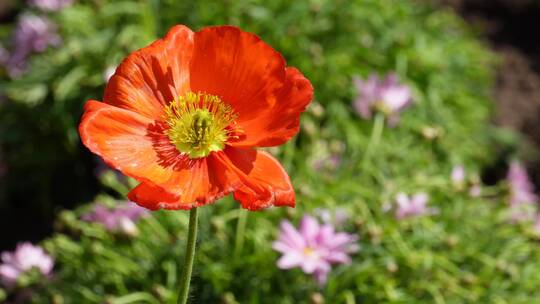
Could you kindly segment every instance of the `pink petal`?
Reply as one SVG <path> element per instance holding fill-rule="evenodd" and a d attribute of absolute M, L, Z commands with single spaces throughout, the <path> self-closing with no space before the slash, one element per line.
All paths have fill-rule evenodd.
<path fill-rule="evenodd" d="M 429 197 L 426 193 L 422 192 L 415 194 L 412 198 L 412 202 L 416 205 L 426 205 L 429 199 Z"/>
<path fill-rule="evenodd" d="M 299 254 L 296 252 L 290 252 L 285 254 L 278 260 L 277 265 L 279 268 L 284 269 L 288 269 L 301 266 L 303 262 L 303 256 Z"/>
<path fill-rule="evenodd" d="M 407 87 L 403 86 L 392 87 L 387 89 L 382 92 L 382 99 L 385 105 L 394 112 L 396 112 L 402 109 L 407 106 L 410 102 L 410 91 Z"/>
<path fill-rule="evenodd" d="M 320 226 L 318 222 L 314 217 L 307 215 L 305 215 L 302 219 L 300 225 L 300 232 L 306 242 L 308 246 L 312 246 L 315 244 L 317 236 L 319 232 Z"/>
<path fill-rule="evenodd" d="M 279 241 L 275 241 L 274 243 L 273 241 L 272 248 L 275 250 L 284 254 L 294 250 L 296 250 L 299 248 L 294 248 L 289 246 L 289 244 Z"/>
<path fill-rule="evenodd" d="M 325 258 L 325 260 L 331 263 L 336 263 L 347 264 L 351 262 L 351 257 L 350 259 L 349 255 L 344 252 L 332 252 L 329 256 Z"/>
<path fill-rule="evenodd" d="M 454 184 L 459 184 L 463 182 L 466 176 L 465 177 L 466 173 L 464 167 L 461 165 L 456 165 L 458 166 L 454 166 L 451 173 L 451 179 Z"/>
<path fill-rule="evenodd" d="M 396 196 L 396 203 L 397 203 L 399 207 L 405 207 L 409 205 L 410 203 L 409 197 L 404 193 L 403 192 L 399 192 Z"/>
<path fill-rule="evenodd" d="M 1 257 L 2 261 L 5 263 L 13 263 L 14 258 L 12 253 L 8 252 L 2 252 Z"/>
<path fill-rule="evenodd" d="M 319 271 L 314 272 L 314 276 L 319 285 L 323 285 L 326 283 L 329 271 L 317 270 Z"/>
<path fill-rule="evenodd" d="M 320 264 L 325 262 L 314 254 L 316 253 L 312 253 L 312 256 L 308 256 L 304 255 L 301 262 L 301 267 L 304 272 L 308 274 L 312 274 L 320 265 Z"/>
<path fill-rule="evenodd" d="M 303 237 L 290 222 L 286 221 L 282 221 L 281 225 L 281 229 L 280 240 L 281 241 L 289 245 L 290 247 L 295 248 L 304 248 L 306 243 Z"/>
<path fill-rule="evenodd" d="M 4 283 L 4 284 L 9 286 L 10 285 L 14 284 L 17 280 L 21 272 L 17 269 L 11 265 L 3 264 L 1 265 L 0 266 L 0 277 Z"/>

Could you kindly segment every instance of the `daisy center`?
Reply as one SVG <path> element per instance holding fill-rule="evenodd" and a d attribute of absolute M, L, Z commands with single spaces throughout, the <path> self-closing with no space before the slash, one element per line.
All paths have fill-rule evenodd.
<path fill-rule="evenodd" d="M 305 247 L 303 250 L 304 255 L 306 256 L 310 256 L 314 254 L 316 252 L 310 247 Z"/>
<path fill-rule="evenodd" d="M 202 93 L 196 93 L 190 92 L 185 95 L 171 102 L 166 108 L 167 121 L 169 128 L 166 132 L 170 140 L 181 153 L 187 154 L 189 158 L 194 159 L 208 156 L 212 152 L 219 151 L 223 149 L 227 140 L 230 138 L 234 130 L 234 120 L 238 117 L 230 106 L 222 102 L 218 96 Z"/>

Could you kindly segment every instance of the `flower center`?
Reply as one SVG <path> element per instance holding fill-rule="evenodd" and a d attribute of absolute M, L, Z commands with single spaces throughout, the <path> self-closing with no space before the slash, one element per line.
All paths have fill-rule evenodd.
<path fill-rule="evenodd" d="M 386 116 L 391 115 L 393 110 L 389 107 L 383 99 L 380 100 L 376 101 L 374 105 L 375 110 L 378 111 Z"/>
<path fill-rule="evenodd" d="M 234 120 L 238 117 L 230 106 L 222 102 L 218 96 L 202 93 L 196 93 L 190 92 L 185 95 L 173 101 L 165 109 L 167 117 L 167 122 L 170 128 L 166 132 L 170 140 L 180 152 L 187 154 L 189 158 L 194 159 L 208 156 L 211 152 L 223 150 L 226 141 L 230 138 L 235 129 Z"/>
<path fill-rule="evenodd" d="M 314 254 L 315 253 L 314 250 L 310 247 L 305 247 L 303 250 L 304 255 L 306 256 L 310 256 Z"/>

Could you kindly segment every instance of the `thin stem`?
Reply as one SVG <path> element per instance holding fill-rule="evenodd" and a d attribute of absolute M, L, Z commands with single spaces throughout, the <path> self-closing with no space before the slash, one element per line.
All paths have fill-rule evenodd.
<path fill-rule="evenodd" d="M 235 243 L 235 254 L 238 255 L 240 254 L 243 248 L 244 240 L 245 229 L 247 220 L 247 211 L 243 209 L 239 209 L 239 212 L 237 225 Z"/>
<path fill-rule="evenodd" d="M 362 161 L 362 167 L 366 166 L 370 158 L 373 151 L 378 145 L 383 132 L 385 121 L 384 114 L 380 113 L 376 113 L 375 119 L 370 138 L 368 145 L 366 148 Z"/>
<path fill-rule="evenodd" d="M 191 276 L 195 253 L 197 234 L 197 208 L 192 208 L 190 211 L 189 225 L 188 230 L 188 237 L 184 262 L 184 266 L 182 274 L 180 279 L 181 279 L 180 291 L 179 291 L 177 303 L 179 304 L 183 304 L 187 303 L 187 299 L 189 294 L 189 288 L 190 284 Z"/>

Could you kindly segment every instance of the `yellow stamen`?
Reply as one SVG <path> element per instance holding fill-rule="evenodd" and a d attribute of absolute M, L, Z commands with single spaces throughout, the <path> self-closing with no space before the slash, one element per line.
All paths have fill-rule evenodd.
<path fill-rule="evenodd" d="M 305 247 L 303 250 L 304 255 L 309 256 L 313 254 L 314 252 L 314 250 L 313 249 L 309 247 Z"/>
<path fill-rule="evenodd" d="M 212 152 L 222 150 L 227 140 L 231 135 L 235 129 L 234 122 L 237 116 L 229 105 L 223 103 L 219 97 L 204 93 L 196 93 L 190 92 L 185 95 L 173 101 L 165 109 L 167 117 L 167 122 L 170 128 L 167 132 L 168 137 L 180 152 L 187 154 L 190 159 L 199 158 L 207 156 Z"/>

